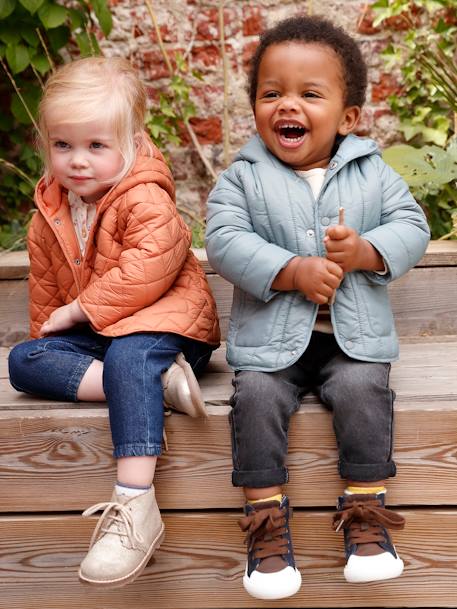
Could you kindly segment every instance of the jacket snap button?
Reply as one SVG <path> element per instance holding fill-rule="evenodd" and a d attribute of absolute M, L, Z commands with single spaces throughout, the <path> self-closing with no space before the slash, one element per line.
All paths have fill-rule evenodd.
<path fill-rule="evenodd" d="M 74 261 L 74 262 L 76 265 L 80 265 L 81 262 L 79 258 L 76 258 Z"/>
<path fill-rule="evenodd" d="M 314 230 L 310 229 L 309 228 L 306 232 L 306 235 L 309 237 L 313 237 L 315 233 L 314 234 Z"/>
<path fill-rule="evenodd" d="M 335 161 L 334 161 L 330 164 L 329 168 L 331 169 L 335 169 L 337 167 L 338 163 Z"/>
<path fill-rule="evenodd" d="M 291 352 L 292 355 L 296 355 L 296 351 L 294 350 L 292 351 Z"/>
<path fill-rule="evenodd" d="M 330 219 L 327 217 L 323 217 L 321 220 L 322 225 L 327 226 L 330 224 Z"/>
<path fill-rule="evenodd" d="M 56 225 L 60 225 L 61 224 L 61 220 L 58 218 L 57 217 L 54 221 L 54 222 Z"/>
<path fill-rule="evenodd" d="M 349 340 L 345 342 L 345 344 L 346 348 L 351 349 L 353 346 L 353 342 Z"/>

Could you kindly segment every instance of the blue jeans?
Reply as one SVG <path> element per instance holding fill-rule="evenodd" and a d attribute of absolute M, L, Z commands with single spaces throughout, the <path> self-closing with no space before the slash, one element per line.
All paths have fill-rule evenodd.
<path fill-rule="evenodd" d="M 13 348 L 9 357 L 9 368 L 10 382 L 16 390 L 56 400 L 77 401 L 77 392 L 83 376 L 94 359 L 104 361 L 103 376 L 103 387 L 107 399 L 114 450 L 114 457 L 145 456 L 161 455 L 164 411 L 161 374 L 170 367 L 178 353 L 182 351 L 197 375 L 202 371 L 210 359 L 212 347 L 204 343 L 171 333 L 138 333 L 115 338 L 108 338 L 97 334 L 88 327 L 82 327 L 63 334 L 24 342 Z"/>
<path fill-rule="evenodd" d="M 289 368 L 275 372 L 237 371 L 233 383 L 235 391 L 231 399 L 232 410 L 230 414 L 233 463 L 232 481 L 234 485 L 257 488 L 281 485 L 288 481 L 288 473 L 285 463 L 287 454 L 289 421 L 292 414 L 298 410 L 302 396 L 311 391 L 315 391 L 326 407 L 333 411 L 333 424 L 339 451 L 339 472 L 342 478 L 364 482 L 381 480 L 395 475 L 396 469 L 392 457 L 393 409 L 394 392 L 388 387 L 390 364 L 364 362 L 352 359 L 341 351 L 333 335 L 314 332 L 307 350 L 297 362 Z"/>

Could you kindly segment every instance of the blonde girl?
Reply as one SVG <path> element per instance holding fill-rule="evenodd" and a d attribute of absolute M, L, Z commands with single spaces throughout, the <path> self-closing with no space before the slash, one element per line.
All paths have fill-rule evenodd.
<path fill-rule="evenodd" d="M 95 58 L 81 59 L 62 67 L 48 79 L 39 110 L 39 140 L 46 171 L 36 187 L 36 210 L 28 236 L 30 260 L 30 312 L 32 340 L 15 346 L 9 357 L 10 382 L 17 390 L 51 399 L 73 401 L 107 401 L 117 470 L 117 481 L 110 501 L 85 510 L 87 515 L 103 510 L 79 573 L 82 582 L 105 587 L 121 586 L 137 578 L 164 537 L 164 527 L 155 498 L 153 481 L 157 457 L 161 454 L 164 404 L 163 374 L 174 406 L 197 416 L 204 408 L 192 370 L 197 374 L 203 369 L 220 340 L 215 305 L 204 274 L 190 249 L 190 232 L 176 210 L 173 178 L 162 156 L 143 129 L 147 94 L 131 65 L 121 58 Z"/>

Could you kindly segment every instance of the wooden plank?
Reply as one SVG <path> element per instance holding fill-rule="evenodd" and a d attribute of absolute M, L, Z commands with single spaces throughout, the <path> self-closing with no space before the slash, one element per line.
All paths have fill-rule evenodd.
<path fill-rule="evenodd" d="M 457 240 L 451 240 L 444 241 L 434 240 L 429 243 L 426 253 L 417 266 L 420 267 L 427 266 L 431 267 L 438 266 L 457 266 Z"/>
<path fill-rule="evenodd" d="M 398 332 L 400 336 L 436 336 L 457 334 L 457 266 L 416 268 L 403 277 L 392 283 L 389 289 Z M 27 338 L 28 330 L 28 295 L 27 280 L 0 280 L 0 345 L 8 346 Z M 232 285 L 217 275 L 208 275 L 208 281 L 216 300 L 221 324 L 222 336 L 226 337 L 231 306 L 233 289 Z"/>
<path fill-rule="evenodd" d="M 11 279 L 16 279 L 27 278 L 29 271 L 29 257 L 27 251 L 18 251 L 12 252 L 4 251 L 0 251 L 0 280 Z"/>
<path fill-rule="evenodd" d="M 2 412 L 0 435 L 0 482 L 7 491 L 0 498 L 0 512 L 59 511 L 80 510 L 89 504 L 105 500 L 109 497 L 115 474 L 107 409 L 52 410 L 48 413 L 24 411 L 8 418 Z M 186 509 L 235 507 L 241 504 L 241 491 L 231 486 L 231 455 L 229 426 L 225 413 L 213 407 L 208 422 L 197 421 L 181 415 L 173 415 L 166 420 L 169 449 L 159 460 L 156 478 L 158 497 L 163 509 Z M 399 409 L 396 416 L 394 457 L 398 468 L 398 477 L 388 480 L 389 502 L 393 505 L 457 505 L 457 410 L 453 401 L 415 411 Z M 319 406 L 301 409 L 291 422 L 288 463 L 290 471 L 288 492 L 297 506 L 332 506 L 344 486 L 337 473 L 337 453 L 330 415 Z"/>
<path fill-rule="evenodd" d="M 0 418 L 0 480 L 8 491 L 0 501 L 0 511 L 47 511 L 58 505 L 60 510 L 83 509 L 86 504 L 103 500 L 109 493 L 114 474 L 107 408 L 99 404 L 70 404 L 47 401 L 17 393 L 3 379 Z M 389 497 L 392 504 L 457 504 L 457 342 L 440 344 L 403 345 L 403 358 L 393 366 L 392 385 L 396 392 L 395 458 L 399 471 L 397 477 L 389 481 Z M 157 476 L 158 495 L 164 507 L 171 509 L 179 508 L 234 507 L 240 503 L 240 491 L 230 485 L 231 461 L 230 436 L 227 418 L 232 374 L 224 362 L 223 350 L 219 350 L 212 366 L 214 371 L 203 376 L 202 384 L 210 415 L 208 422 L 175 414 L 165 420 L 170 449 L 159 461 Z M 330 413 L 309 396 L 292 420 L 289 443 L 290 494 L 298 506 L 331 506 L 342 485 L 336 470 L 337 454 Z"/>
<path fill-rule="evenodd" d="M 10 609 L 80 609 L 123 609 L 127 607 L 149 609 L 188 609 L 280 607 L 288 608 L 375 607 L 454 607 L 457 596 L 457 510 L 409 509 L 401 511 L 408 524 L 403 531 L 393 532 L 396 546 L 405 563 L 405 573 L 398 579 L 366 585 L 349 584 L 344 581 L 342 571 L 344 564 L 341 535 L 331 531 L 331 512 L 316 511 L 304 512 L 296 510 L 291 524 L 297 565 L 303 575 L 303 584 L 299 593 L 288 599 L 267 603 L 252 598 L 244 591 L 241 581 L 245 564 L 244 537 L 236 523 L 241 513 L 220 512 L 212 513 L 163 513 L 167 537 L 141 577 L 135 582 L 117 590 L 102 590 L 81 585 L 77 578 L 77 569 L 86 551 L 95 519 L 85 520 L 76 516 L 34 517 L 9 517 L 0 519 L 1 606 Z"/>
<path fill-rule="evenodd" d="M 417 267 L 452 266 L 457 266 L 457 240 L 451 241 L 444 241 L 434 240 L 429 243 L 426 253 L 417 265 Z M 27 251 L 18 251 L 14 252 L 0 251 L 0 280 L 7 279 L 14 279 L 27 277 L 29 270 L 29 257 Z M 206 273 L 214 274 L 215 273 L 208 261 L 205 248 L 193 248 L 193 251 Z"/>

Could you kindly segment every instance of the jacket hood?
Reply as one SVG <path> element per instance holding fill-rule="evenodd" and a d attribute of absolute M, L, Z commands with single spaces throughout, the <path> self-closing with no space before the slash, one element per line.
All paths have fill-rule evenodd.
<path fill-rule="evenodd" d="M 97 212 L 104 209 L 126 192 L 139 184 L 154 183 L 167 192 L 173 201 L 175 200 L 175 188 L 171 173 L 161 153 L 152 143 L 152 157 L 139 153 L 131 171 L 118 184 L 108 191 L 100 201 Z M 43 177 L 37 184 L 35 192 L 35 203 L 42 213 L 49 216 L 58 211 L 67 192 L 54 178 L 48 185 Z"/>
<path fill-rule="evenodd" d="M 332 159 L 338 161 L 340 167 L 353 160 L 359 157 L 375 154 L 380 155 L 380 151 L 375 141 L 369 138 L 361 138 L 350 133 L 348 136 L 344 137 Z M 243 160 L 252 163 L 267 163 L 274 166 L 281 167 L 286 165 L 270 153 L 260 136 L 256 133 L 240 151 L 235 160 Z"/>

